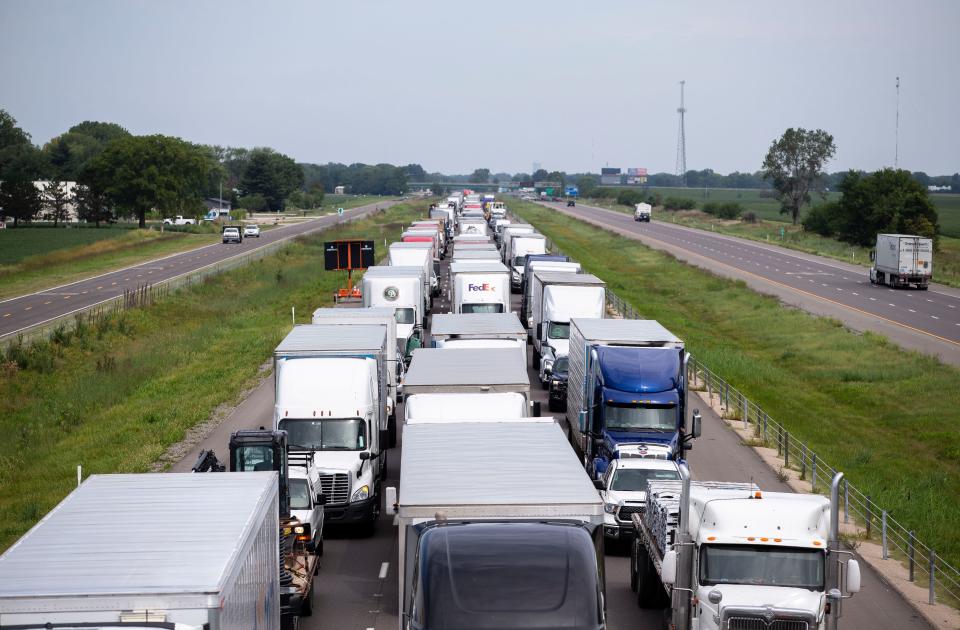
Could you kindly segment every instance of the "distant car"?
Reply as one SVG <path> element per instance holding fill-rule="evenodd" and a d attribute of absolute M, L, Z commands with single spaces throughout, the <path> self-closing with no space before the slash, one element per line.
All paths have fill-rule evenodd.
<path fill-rule="evenodd" d="M 178 214 L 175 218 L 167 218 L 163 220 L 163 224 L 168 225 L 191 225 L 196 224 L 196 220 L 191 218 L 185 218 Z"/>
<path fill-rule="evenodd" d="M 575 207 L 576 204 L 574 199 L 568 199 L 566 204 L 568 208 L 569 207 Z"/>
<path fill-rule="evenodd" d="M 244 226 L 243 237 L 260 237 L 260 229 L 258 225 L 254 224 L 248 224 Z"/>
<path fill-rule="evenodd" d="M 232 242 L 242 243 L 242 238 L 241 233 L 239 228 L 235 227 L 225 227 L 222 232 L 222 241 L 224 244 Z"/>

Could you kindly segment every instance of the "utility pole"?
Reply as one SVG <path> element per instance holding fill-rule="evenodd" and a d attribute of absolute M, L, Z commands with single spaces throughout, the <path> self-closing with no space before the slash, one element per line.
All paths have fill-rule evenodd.
<path fill-rule="evenodd" d="M 895 137 L 895 160 L 894 165 L 895 169 L 898 168 L 899 146 L 899 125 L 900 103 L 900 79 L 898 75 L 896 78 L 896 114 Z"/>
<path fill-rule="evenodd" d="M 679 124 L 677 148 L 676 167 L 677 174 L 681 179 L 682 186 L 686 187 L 686 171 L 687 173 L 685 142 L 685 112 L 687 111 L 685 107 L 684 92 L 685 80 L 680 80 L 681 93 L 680 106 L 677 110 L 679 117 Z"/>

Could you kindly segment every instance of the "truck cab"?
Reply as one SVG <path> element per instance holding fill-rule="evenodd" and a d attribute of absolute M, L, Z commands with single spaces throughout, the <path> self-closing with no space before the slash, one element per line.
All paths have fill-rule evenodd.
<path fill-rule="evenodd" d="M 619 346 L 597 346 L 588 356 L 587 389 L 589 400 L 587 423 L 589 434 L 587 449 L 588 472 L 597 480 L 602 477 L 611 461 L 620 457 L 623 450 L 634 450 L 642 445 L 646 448 L 656 448 L 659 456 L 665 459 L 683 458 L 683 430 L 685 414 L 684 350 L 674 348 L 654 348 Z"/>

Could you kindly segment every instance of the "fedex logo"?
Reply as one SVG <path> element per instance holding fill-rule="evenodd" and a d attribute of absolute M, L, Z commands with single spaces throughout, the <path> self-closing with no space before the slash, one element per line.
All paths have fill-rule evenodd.
<path fill-rule="evenodd" d="M 495 291 L 495 287 L 491 284 L 485 283 L 480 284 L 468 283 L 467 287 L 469 291 L 480 291 L 484 292 Z"/>

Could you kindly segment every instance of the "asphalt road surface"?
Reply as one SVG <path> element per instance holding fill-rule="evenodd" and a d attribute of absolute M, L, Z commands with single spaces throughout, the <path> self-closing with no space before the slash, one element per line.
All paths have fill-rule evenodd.
<path fill-rule="evenodd" d="M 301 619 L 300 630 L 336 629 L 341 630 L 398 630 L 397 532 L 392 517 L 383 511 L 374 535 L 370 538 L 357 536 L 348 531 L 325 531 L 324 554 L 315 584 L 314 617 Z M 766 491 L 790 491 L 752 450 L 742 447 L 737 436 L 714 414 L 704 406 L 703 434 L 696 442 L 689 459 L 694 478 L 730 481 L 754 481 Z M 899 629 L 926 629 L 931 627 L 894 591 L 886 585 L 862 562 L 863 572 L 863 591 L 845 604 L 842 626 L 850 630 Z M 629 584 L 629 558 L 624 549 L 609 544 L 606 559 L 606 586 L 609 630 L 660 630 L 663 611 L 640 610 Z M 224 459 L 230 432 L 243 428 L 267 427 L 271 421 L 274 393 L 272 377 L 267 377 L 226 420 L 170 470 L 187 472 L 201 449 L 212 448 Z M 397 448 L 389 451 L 387 485 L 399 486 L 402 422 Z M 548 415 L 545 391 L 539 385 L 537 373 L 527 365 L 533 398 L 540 401 L 544 415 Z M 449 305 L 444 296 L 434 299 L 434 312 L 448 312 Z M 519 296 L 514 296 L 514 310 L 519 310 Z M 401 403 L 397 417 L 404 417 Z M 442 264 L 444 279 L 448 265 Z M 563 413 L 553 414 L 562 419 Z"/>
<path fill-rule="evenodd" d="M 345 220 L 361 217 L 379 208 L 385 208 L 398 202 L 386 200 L 343 211 L 344 217 L 330 216 L 263 231 L 259 238 L 247 238 L 240 244 L 227 244 L 217 243 L 136 265 L 83 280 L 0 302 L 0 338 L 65 315 L 85 309 L 123 294 L 125 290 L 137 288 L 145 284 L 155 284 L 227 259 L 240 254 L 246 254 L 276 241 L 324 229 Z"/>
<path fill-rule="evenodd" d="M 563 203 L 544 204 L 564 213 L 639 240 L 654 248 L 669 251 L 685 261 L 724 276 L 741 279 L 754 289 L 777 296 L 786 302 L 816 314 L 836 317 L 855 330 L 869 330 L 883 334 L 901 346 L 938 356 L 946 362 L 960 366 L 960 291 L 940 285 L 932 285 L 928 291 L 894 289 L 870 285 L 866 268 L 761 243 L 662 222 L 639 223 L 625 213 L 580 204 L 570 208 Z"/>

